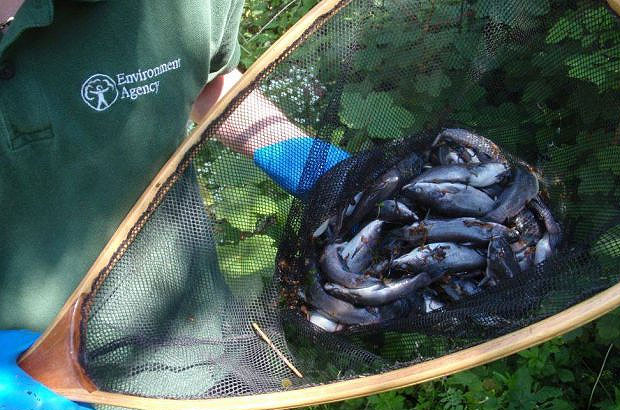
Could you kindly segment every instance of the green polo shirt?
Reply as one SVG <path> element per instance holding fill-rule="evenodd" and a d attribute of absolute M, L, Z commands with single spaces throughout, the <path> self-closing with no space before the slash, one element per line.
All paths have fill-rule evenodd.
<path fill-rule="evenodd" d="M 106 1 L 44 0 L 26 0 L 6 33 L 0 36 L 0 329 L 23 328 L 43 330 L 57 313 L 137 199 L 183 138 L 191 107 L 203 86 L 214 77 L 231 70 L 237 65 L 239 56 L 237 36 L 243 0 L 110 0 Z"/>

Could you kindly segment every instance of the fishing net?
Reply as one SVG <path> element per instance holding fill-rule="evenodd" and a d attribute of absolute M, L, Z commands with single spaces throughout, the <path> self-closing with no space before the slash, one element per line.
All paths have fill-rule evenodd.
<path fill-rule="evenodd" d="M 343 2 L 321 17 L 239 94 L 188 153 L 95 281 L 82 309 L 80 362 L 88 375 L 102 391 L 161 398 L 214 398 L 282 391 L 388 371 L 438 357 L 489 340 L 551 316 L 617 283 L 620 251 L 619 204 L 620 146 L 620 30 L 614 13 L 599 1 L 521 0 L 358 0 Z M 307 322 L 299 296 L 313 251 L 309 238 L 321 223 L 406 155 L 426 149 L 440 130 L 447 127 L 468 128 L 488 137 L 514 158 L 525 161 L 541 170 L 550 208 L 563 229 L 563 240 L 554 256 L 528 272 L 440 310 L 369 326 L 354 326 L 329 334 Z M 283 124 L 254 124 L 247 110 L 268 110 L 273 103 L 307 136 L 336 145 L 352 155 L 327 172 L 302 199 L 295 199 L 275 184 L 248 159 L 217 142 L 220 134 L 249 136 L 264 128 L 275 134 Z M 305 185 L 327 162 L 327 150 L 316 142 L 299 184 Z M 251 327 L 254 321 L 305 376 L 299 379 Z M 259 92 L 266 98 L 243 105 Z"/>

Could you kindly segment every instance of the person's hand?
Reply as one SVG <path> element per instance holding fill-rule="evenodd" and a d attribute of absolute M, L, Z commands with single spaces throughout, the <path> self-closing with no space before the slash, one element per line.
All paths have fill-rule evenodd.
<path fill-rule="evenodd" d="M 89 405 L 75 403 L 58 395 L 29 376 L 17 364 L 17 358 L 23 352 L 37 339 L 38 333 L 26 330 L 0 330 L 0 409 L 5 410 L 82 410 L 93 409 Z"/>
<path fill-rule="evenodd" d="M 348 153 L 337 147 L 324 141 L 308 137 L 299 137 L 282 141 L 256 149 L 253 156 L 254 162 L 276 182 L 286 190 L 297 197 L 303 197 L 314 185 L 319 178 L 330 169 L 341 161 L 349 157 Z"/>

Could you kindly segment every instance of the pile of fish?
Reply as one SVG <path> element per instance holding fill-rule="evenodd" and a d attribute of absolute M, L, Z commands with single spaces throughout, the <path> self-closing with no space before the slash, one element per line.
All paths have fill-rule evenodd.
<path fill-rule="evenodd" d="M 363 191 L 358 193 L 341 209 L 321 224 L 311 236 L 316 255 L 315 260 L 308 260 L 307 283 L 300 296 L 304 304 L 302 309 L 312 323 L 327 331 L 339 331 L 348 326 L 375 324 L 380 322 L 434 311 L 495 286 L 504 280 L 525 274 L 551 256 L 561 239 L 561 229 L 543 200 L 537 173 L 524 162 L 510 163 L 494 143 L 483 137 L 463 129 L 444 129 L 425 153 L 410 155 L 388 170 Z"/>

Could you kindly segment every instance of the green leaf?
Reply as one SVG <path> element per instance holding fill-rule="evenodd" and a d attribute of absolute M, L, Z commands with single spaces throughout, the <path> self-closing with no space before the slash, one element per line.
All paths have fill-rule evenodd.
<path fill-rule="evenodd" d="M 443 409 L 448 410 L 465 410 L 466 400 L 462 391 L 459 390 L 452 387 L 450 387 L 444 392 L 440 393 L 440 396 L 442 396 L 441 402 L 443 405 Z"/>
<path fill-rule="evenodd" d="M 603 265 L 613 267 L 614 269 L 617 267 L 620 257 L 620 227 L 614 226 L 601 235 L 599 239 L 593 244 L 591 252 L 593 256 L 599 259 Z"/>
<path fill-rule="evenodd" d="M 596 41 L 597 37 L 596 35 L 590 34 L 588 35 L 586 35 L 582 36 L 581 41 L 582 46 L 583 48 L 587 48 L 589 47 Z"/>
<path fill-rule="evenodd" d="M 572 342 L 576 340 L 583 335 L 584 331 L 582 327 L 580 327 L 563 335 L 562 338 L 567 342 Z"/>
<path fill-rule="evenodd" d="M 486 94 L 486 90 L 482 87 L 477 84 L 468 84 L 461 97 L 459 98 L 455 98 L 456 105 L 463 109 L 471 108 L 478 102 L 483 99 Z"/>
<path fill-rule="evenodd" d="M 405 32 L 396 32 L 387 26 L 383 26 L 383 29 L 379 31 L 376 37 L 373 38 L 375 44 L 392 47 L 399 47 L 409 45 L 417 41 L 421 36 L 422 32 L 419 28 L 419 26 L 411 26 L 411 29 Z M 396 25 L 393 28 L 398 29 Z"/>
<path fill-rule="evenodd" d="M 504 1 L 490 0 L 479 0 L 478 7 L 481 11 L 481 15 L 490 17 L 492 20 L 506 24 L 512 27 L 521 27 L 525 24 L 527 24 L 527 20 L 533 17 L 545 15 L 550 12 L 550 5 L 548 0 L 527 1 L 519 0 L 508 0 Z"/>
<path fill-rule="evenodd" d="M 521 367 L 515 372 L 514 377 L 514 386 L 519 390 L 525 392 L 530 392 L 533 381 L 533 379 L 527 367 Z"/>
<path fill-rule="evenodd" d="M 555 136 L 554 130 L 550 128 L 541 128 L 536 131 L 535 137 L 537 146 L 540 152 L 545 152 L 552 143 Z"/>
<path fill-rule="evenodd" d="M 581 83 L 581 82 L 574 85 L 573 91 L 568 98 L 567 104 L 574 107 L 574 109 L 579 115 L 581 120 L 586 124 L 595 124 L 599 119 L 602 110 L 606 109 L 606 107 L 602 105 L 601 97 L 596 86 L 590 83 Z"/>
<path fill-rule="evenodd" d="M 364 129 L 369 123 L 370 116 L 372 115 L 372 108 L 366 103 L 366 99 L 358 92 L 354 91 L 350 92 L 344 91 L 341 102 L 342 106 L 340 113 L 341 120 L 348 126 L 355 129 Z"/>
<path fill-rule="evenodd" d="M 210 169 L 210 173 L 212 177 L 212 182 L 222 187 L 229 186 L 240 186 L 257 184 L 269 178 L 267 175 L 255 165 L 253 161 L 247 157 L 243 155 L 235 153 L 229 150 L 225 150 L 213 163 Z"/>
<path fill-rule="evenodd" d="M 578 54 L 566 59 L 565 62 L 568 65 L 572 67 L 576 67 L 580 69 L 585 70 L 598 64 L 606 63 L 608 60 L 605 56 L 599 53 L 594 54 Z"/>
<path fill-rule="evenodd" d="M 565 383 L 572 382 L 576 381 L 573 372 L 567 369 L 557 369 L 557 374 L 560 380 Z"/>
<path fill-rule="evenodd" d="M 535 397 L 538 402 L 541 403 L 553 398 L 561 397 L 563 393 L 561 389 L 549 386 L 543 386 L 540 390 L 535 393 Z"/>
<path fill-rule="evenodd" d="M 582 61 L 584 65 L 580 65 L 579 66 L 580 62 L 573 61 L 574 66 L 568 70 L 568 75 L 574 78 L 592 82 L 598 86 L 602 90 L 611 82 L 612 78 L 608 71 L 603 67 L 591 65 L 585 65 L 587 63 Z"/>
<path fill-rule="evenodd" d="M 620 327 L 617 325 L 620 319 L 619 315 L 611 313 L 613 314 L 608 314 L 602 317 L 596 321 L 597 334 L 603 343 L 609 343 L 616 342 L 620 335 Z"/>
<path fill-rule="evenodd" d="M 437 53 L 441 51 L 449 46 L 453 44 L 460 34 L 458 30 L 454 29 L 444 29 L 434 33 L 431 35 L 426 35 L 422 37 L 422 46 L 426 53 Z"/>
<path fill-rule="evenodd" d="M 275 258 L 277 250 L 274 239 L 266 235 L 256 235 L 240 241 L 239 244 L 218 246 L 218 258 L 220 265 L 222 271 L 228 276 L 250 275 L 258 273 L 272 275 L 275 264 Z"/>
<path fill-rule="evenodd" d="M 276 215 L 277 221 L 280 226 L 284 226 L 288 217 L 289 213 L 293 200 L 293 196 L 288 196 L 285 198 L 277 201 L 277 213 Z"/>
<path fill-rule="evenodd" d="M 578 175 L 580 179 L 578 190 L 579 196 L 589 195 L 606 194 L 611 191 L 615 184 L 614 178 L 609 173 L 599 169 L 596 165 L 590 164 L 580 168 Z"/>
<path fill-rule="evenodd" d="M 476 390 L 482 389 L 482 382 L 480 378 L 474 373 L 470 371 L 462 371 L 464 372 L 457 373 L 447 379 L 447 385 L 461 385 L 467 387 L 471 389 Z"/>
<path fill-rule="evenodd" d="M 531 60 L 533 65 L 539 68 L 541 75 L 545 77 L 554 77 L 554 81 L 561 79 L 564 77 L 566 70 L 566 66 L 558 63 L 558 61 L 563 61 L 569 58 L 575 54 L 583 51 L 581 48 L 571 43 L 560 46 L 551 45 L 538 52 L 531 55 Z"/>
<path fill-rule="evenodd" d="M 549 408 L 555 410 L 575 410 L 576 408 L 575 404 L 572 403 L 563 399 L 557 398 L 556 398 L 550 402 Z M 612 409 L 607 409 L 610 410 Z"/>
<path fill-rule="evenodd" d="M 436 70 L 428 74 L 421 74 L 416 77 L 416 83 L 415 87 L 418 92 L 427 94 L 434 97 L 438 97 L 441 92 L 443 88 L 448 88 L 451 84 L 450 78 L 444 74 L 442 70 Z"/>
<path fill-rule="evenodd" d="M 486 47 L 484 37 L 481 33 L 472 31 L 461 33 L 454 38 L 454 43 L 453 45 L 456 52 L 463 58 L 470 61 L 480 53 Z"/>
<path fill-rule="evenodd" d="M 616 24 L 615 17 L 604 7 L 599 7 L 590 9 L 585 12 L 582 19 L 581 18 L 582 23 L 587 30 L 592 33 L 613 29 Z"/>
<path fill-rule="evenodd" d="M 278 205 L 273 199 L 261 193 L 258 187 L 251 186 L 247 187 L 228 187 L 223 189 L 216 194 L 215 208 L 216 216 L 220 219 L 225 219 L 233 226 L 241 231 L 250 232 L 254 230 L 258 221 L 262 216 L 276 214 L 278 211 Z"/>
<path fill-rule="evenodd" d="M 608 146 L 596 152 L 597 163 L 599 168 L 603 170 L 608 170 L 612 172 L 617 175 L 620 175 L 620 146 Z"/>
<path fill-rule="evenodd" d="M 358 92 L 353 91 L 343 93 L 342 101 L 341 120 L 350 127 L 356 129 L 367 129 L 369 136 L 375 138 L 397 138 L 403 136 L 403 129 L 411 127 L 416 123 L 416 117 L 404 108 L 395 104 L 391 96 L 386 92 L 372 92 L 365 98 Z"/>
<path fill-rule="evenodd" d="M 382 393 L 368 397 L 368 403 L 372 409 L 379 410 L 403 410 L 406 408 L 405 403 L 405 398 L 399 394 L 395 391 L 389 391 L 391 392 Z"/>
<path fill-rule="evenodd" d="M 501 144 L 514 145 L 519 141 L 517 135 L 522 133 L 519 129 L 519 125 L 522 118 L 520 108 L 516 104 L 508 103 L 503 103 L 498 107 L 490 106 L 486 106 L 477 111 L 477 119 L 480 127 L 491 131 L 486 133 L 495 141 Z M 501 134 L 501 140 L 497 139 L 498 134 Z"/>
<path fill-rule="evenodd" d="M 332 144 L 337 146 L 341 146 L 343 138 L 345 134 L 346 129 L 343 127 L 338 127 L 332 132 L 331 137 L 331 142 Z"/>
<path fill-rule="evenodd" d="M 358 398 L 356 399 L 351 399 L 341 402 L 338 407 L 339 410 L 363 410 L 367 408 L 367 403 L 368 398 Z M 321 410 L 318 408 L 309 408 L 309 410 Z"/>
<path fill-rule="evenodd" d="M 545 101 L 547 99 L 553 94 L 553 89 L 549 83 L 541 79 L 537 79 L 532 81 L 527 84 L 523 92 L 522 101 L 528 103 L 533 103 Z"/>
<path fill-rule="evenodd" d="M 416 122 L 416 118 L 412 113 L 401 107 L 394 104 L 388 94 L 384 93 L 382 95 L 386 96 L 385 105 L 381 111 L 380 115 L 375 115 L 368 128 L 369 136 L 376 138 L 397 138 L 404 135 L 402 129 L 412 127 Z"/>
<path fill-rule="evenodd" d="M 549 30 L 546 37 L 545 41 L 550 44 L 554 44 L 558 43 L 566 38 L 577 39 L 581 37 L 583 31 L 581 26 L 577 20 L 564 17 L 560 17 L 557 21 Z"/>

